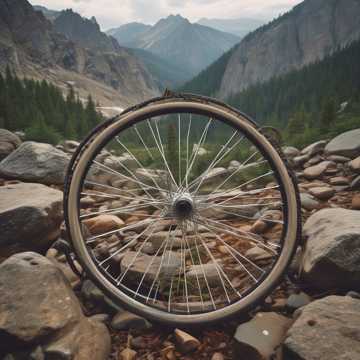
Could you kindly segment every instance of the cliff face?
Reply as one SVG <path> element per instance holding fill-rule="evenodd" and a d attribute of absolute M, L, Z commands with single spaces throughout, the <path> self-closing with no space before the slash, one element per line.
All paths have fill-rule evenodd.
<path fill-rule="evenodd" d="M 268 80 L 272 77 L 277 76 L 321 59 L 341 47 L 360 37 L 360 0 L 306 0 L 295 8 L 289 13 L 244 38 L 231 57 L 224 73 L 218 95 L 223 98 L 242 90 L 250 85 Z"/>
<path fill-rule="evenodd" d="M 71 81 L 79 93 L 86 98 L 87 94 L 91 93 L 95 99 L 108 106 L 113 104 L 124 106 L 158 95 L 159 91 L 157 83 L 138 59 L 119 46 L 116 41 L 100 32 L 97 24 L 90 20 L 83 20 L 83 31 L 88 24 L 93 30 L 93 40 L 97 37 L 103 40 L 98 44 L 103 50 L 107 49 L 108 53 L 94 47 L 88 47 L 86 41 L 82 42 L 82 38 L 74 39 L 68 38 L 75 33 L 76 27 L 73 23 L 72 31 L 66 36 L 56 31 L 50 21 L 46 19 L 40 11 L 35 11 L 31 5 L 25 0 L 0 0 L 0 71 L 3 71 L 8 64 L 21 75 L 48 80 L 63 88 Z"/>

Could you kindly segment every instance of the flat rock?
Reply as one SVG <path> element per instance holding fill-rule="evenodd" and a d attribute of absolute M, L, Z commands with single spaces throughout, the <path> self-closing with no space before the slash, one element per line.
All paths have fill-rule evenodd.
<path fill-rule="evenodd" d="M 308 146 L 301 151 L 302 156 L 303 155 L 306 154 L 310 156 L 312 156 L 319 153 L 323 151 L 326 145 L 327 141 L 323 140 L 319 141 L 318 141 Z"/>
<path fill-rule="evenodd" d="M 286 305 L 289 309 L 294 310 L 298 309 L 309 304 L 311 302 L 311 298 L 306 293 L 302 292 L 299 293 L 290 295 L 286 302 Z"/>
<path fill-rule="evenodd" d="M 104 214 L 91 218 L 90 218 L 83 221 L 83 224 L 85 224 L 91 234 L 94 235 L 105 233 L 114 230 L 118 229 L 120 230 L 124 225 L 125 224 L 123 220 L 122 220 L 118 217 L 114 215 L 108 214 Z"/>
<path fill-rule="evenodd" d="M 179 329 L 175 329 L 174 334 L 175 332 L 175 337 L 180 351 L 183 353 L 187 353 L 195 350 L 200 347 L 201 344 L 200 341 L 191 335 Z"/>
<path fill-rule="evenodd" d="M 339 155 L 331 155 L 327 157 L 327 160 L 336 162 L 337 163 L 346 163 L 350 161 L 351 159 L 347 157 Z"/>
<path fill-rule="evenodd" d="M 197 265 L 191 265 L 186 275 L 187 280 L 197 287 L 197 280 L 199 280 L 200 284 L 205 285 L 205 277 L 210 287 L 211 286 L 216 286 L 221 285 L 221 280 L 218 273 L 216 265 L 213 263 L 207 263 L 209 264 Z"/>
<path fill-rule="evenodd" d="M 355 172 L 360 172 L 360 156 L 356 158 L 349 163 L 350 168 Z"/>
<path fill-rule="evenodd" d="M 300 196 L 301 204 L 302 208 L 307 209 L 305 210 L 311 211 L 319 208 L 319 203 L 312 195 L 305 193 L 301 193 Z"/>
<path fill-rule="evenodd" d="M 322 359 L 331 360 L 354 360 L 359 358 L 360 350 L 360 300 L 349 297 L 334 296 L 331 296 L 315 301 L 304 307 L 299 310 L 298 318 L 289 330 L 284 345 L 284 359 L 295 359 L 318 360 Z"/>
<path fill-rule="evenodd" d="M 5 129 L 0 129 L 0 161 L 3 159 L 15 150 L 21 143 L 21 139 L 15 134 Z"/>
<path fill-rule="evenodd" d="M 175 252 L 167 251 L 164 254 L 162 266 L 160 268 L 162 256 L 152 256 L 145 254 L 138 254 L 136 257 L 136 252 L 130 251 L 125 254 L 125 255 L 121 261 L 121 272 L 124 276 L 124 281 L 129 280 L 134 282 L 138 282 L 142 280 L 146 283 L 151 284 L 157 276 L 163 281 L 167 281 L 180 270 L 182 262 L 181 261 L 181 255 Z"/>
<path fill-rule="evenodd" d="M 151 327 L 151 324 L 145 319 L 135 314 L 131 313 L 127 311 L 119 311 L 113 318 L 111 322 L 111 327 L 116 330 L 120 330 L 141 329 L 147 329 Z"/>
<path fill-rule="evenodd" d="M 0 247 L 1 251 L 4 256 L 17 252 L 27 250 L 46 250 L 60 234 L 60 227 L 62 220 L 62 203 L 63 195 L 61 191 L 53 189 L 42 184 L 22 183 L 0 186 Z"/>
<path fill-rule="evenodd" d="M 344 156 L 348 157 L 352 159 L 360 155 L 360 129 L 356 129 L 344 133 L 339 135 L 329 142 L 325 148 L 326 153 L 332 155 L 332 154 Z"/>
<path fill-rule="evenodd" d="M 68 155 L 62 151 L 49 144 L 30 142 L 24 142 L 14 151 L 0 162 L 0 176 L 6 178 L 22 180 L 22 181 L 37 182 L 45 184 L 56 184 L 61 185 L 64 183 L 65 175 L 69 160 Z"/>
<path fill-rule="evenodd" d="M 335 195 L 335 191 L 333 188 L 329 187 L 314 187 L 309 189 L 309 193 L 315 197 L 320 200 L 324 200 L 324 201 L 329 199 Z"/>
<path fill-rule="evenodd" d="M 290 146 L 286 146 L 282 148 L 282 150 L 285 156 L 289 158 L 293 158 L 299 155 L 300 153 L 300 152 L 297 148 Z"/>
<path fill-rule="evenodd" d="M 328 290 L 341 288 L 350 289 L 355 289 L 360 287 L 360 212 L 358 211 L 336 208 L 334 209 L 323 209 L 312 215 L 306 222 L 303 229 L 303 234 L 306 240 L 305 248 L 302 260 L 301 272 L 301 276 L 308 284 L 320 289 Z"/>
<path fill-rule="evenodd" d="M 351 185 L 351 189 L 354 190 L 360 189 L 360 176 L 356 177 L 352 182 Z"/>
<path fill-rule="evenodd" d="M 292 320 L 275 313 L 259 313 L 250 321 L 238 326 L 234 338 L 234 353 L 236 358 L 250 360 L 269 360 L 280 354 L 280 347 L 286 333 L 292 322 Z"/>
<path fill-rule="evenodd" d="M 330 161 L 323 161 L 316 165 L 309 167 L 304 170 L 304 174 L 303 174 L 306 179 L 312 180 L 320 177 L 325 173 L 327 169 L 333 165 L 334 163 Z"/>
<path fill-rule="evenodd" d="M 360 210 L 360 194 L 355 194 L 352 199 L 352 204 L 351 206 L 353 210 Z"/>
<path fill-rule="evenodd" d="M 349 185 L 350 183 L 349 179 L 345 177 L 341 176 L 337 176 L 330 179 L 330 184 L 334 186 L 338 186 Z"/>

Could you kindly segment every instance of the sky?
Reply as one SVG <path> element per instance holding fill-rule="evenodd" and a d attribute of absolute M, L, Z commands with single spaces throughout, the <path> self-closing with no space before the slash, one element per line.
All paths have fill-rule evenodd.
<path fill-rule="evenodd" d="M 161 18 L 165 17 L 171 14 L 179 14 L 187 18 L 193 23 L 203 17 L 212 18 L 241 18 L 245 17 L 258 19 L 268 21 L 289 10 L 295 5 L 301 2 L 300 0 L 29 0 L 34 5 L 42 5 L 54 10 L 59 10 L 71 8 L 85 17 L 95 16 L 102 29 L 104 30 L 134 21 L 142 22 L 148 24 L 153 24 Z"/>

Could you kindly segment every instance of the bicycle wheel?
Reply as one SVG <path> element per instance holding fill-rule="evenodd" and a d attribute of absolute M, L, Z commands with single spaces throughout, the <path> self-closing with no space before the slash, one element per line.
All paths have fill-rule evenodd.
<path fill-rule="evenodd" d="M 278 152 L 247 117 L 220 104 L 191 97 L 160 99 L 126 112 L 97 129 L 82 145 L 72 161 L 65 193 L 65 214 L 70 239 L 77 257 L 87 274 L 112 300 L 138 314 L 153 320 L 179 325 L 207 323 L 222 320 L 243 311 L 247 311 L 270 293 L 278 283 L 290 262 L 297 244 L 300 228 L 299 200 L 297 187 L 284 161 Z M 91 209 L 84 197 L 91 198 Z"/>

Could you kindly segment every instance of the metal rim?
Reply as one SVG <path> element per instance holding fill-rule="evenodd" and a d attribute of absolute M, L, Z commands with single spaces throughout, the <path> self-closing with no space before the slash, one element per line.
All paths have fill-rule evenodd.
<path fill-rule="evenodd" d="M 283 162 L 277 152 L 257 130 L 239 117 L 212 106 L 201 104 L 195 104 L 191 102 L 175 102 L 165 104 L 153 105 L 126 115 L 104 130 L 90 145 L 83 153 L 72 178 L 68 202 L 68 211 L 71 236 L 74 240 L 74 246 L 82 264 L 93 279 L 108 295 L 126 305 L 132 310 L 153 319 L 174 323 L 193 323 L 215 321 L 226 317 L 245 309 L 268 293 L 286 268 L 296 243 L 297 215 L 297 207 L 294 186 Z M 236 301 L 220 309 L 197 313 L 190 311 L 188 305 L 185 310 L 186 315 L 177 312 L 160 310 L 141 302 L 134 298 L 134 293 L 125 288 L 119 289 L 111 279 L 107 279 L 103 269 L 98 268 L 94 259 L 89 253 L 80 230 L 78 199 L 81 190 L 83 177 L 86 173 L 97 150 L 101 149 L 103 145 L 117 133 L 123 131 L 141 120 L 170 112 L 204 114 L 212 116 L 234 127 L 239 130 L 258 145 L 262 154 L 266 156 L 276 170 L 277 176 L 281 181 L 281 194 L 283 201 L 285 225 L 282 230 L 284 243 L 270 270 L 263 279 L 259 280 L 259 286 L 243 295 Z M 193 213 L 193 200 L 189 194 L 182 192 L 180 197 L 173 201 L 173 207 L 176 211 L 177 204 L 185 204 Z M 224 282 L 228 280 L 225 272 L 219 274 L 222 269 L 218 269 L 219 279 L 223 279 L 222 285 L 226 294 Z M 210 230 L 214 230 L 214 223 L 200 221 L 201 225 L 205 226 Z M 203 277 L 206 283 L 206 272 Z M 216 237 L 217 241 L 221 241 L 220 237 Z M 229 230 L 222 226 L 222 230 Z M 221 244 L 226 247 L 226 242 Z M 140 296 L 136 291 L 135 295 Z M 217 221 L 216 226 L 220 226 Z M 228 282 L 231 287 L 231 281 Z"/>

